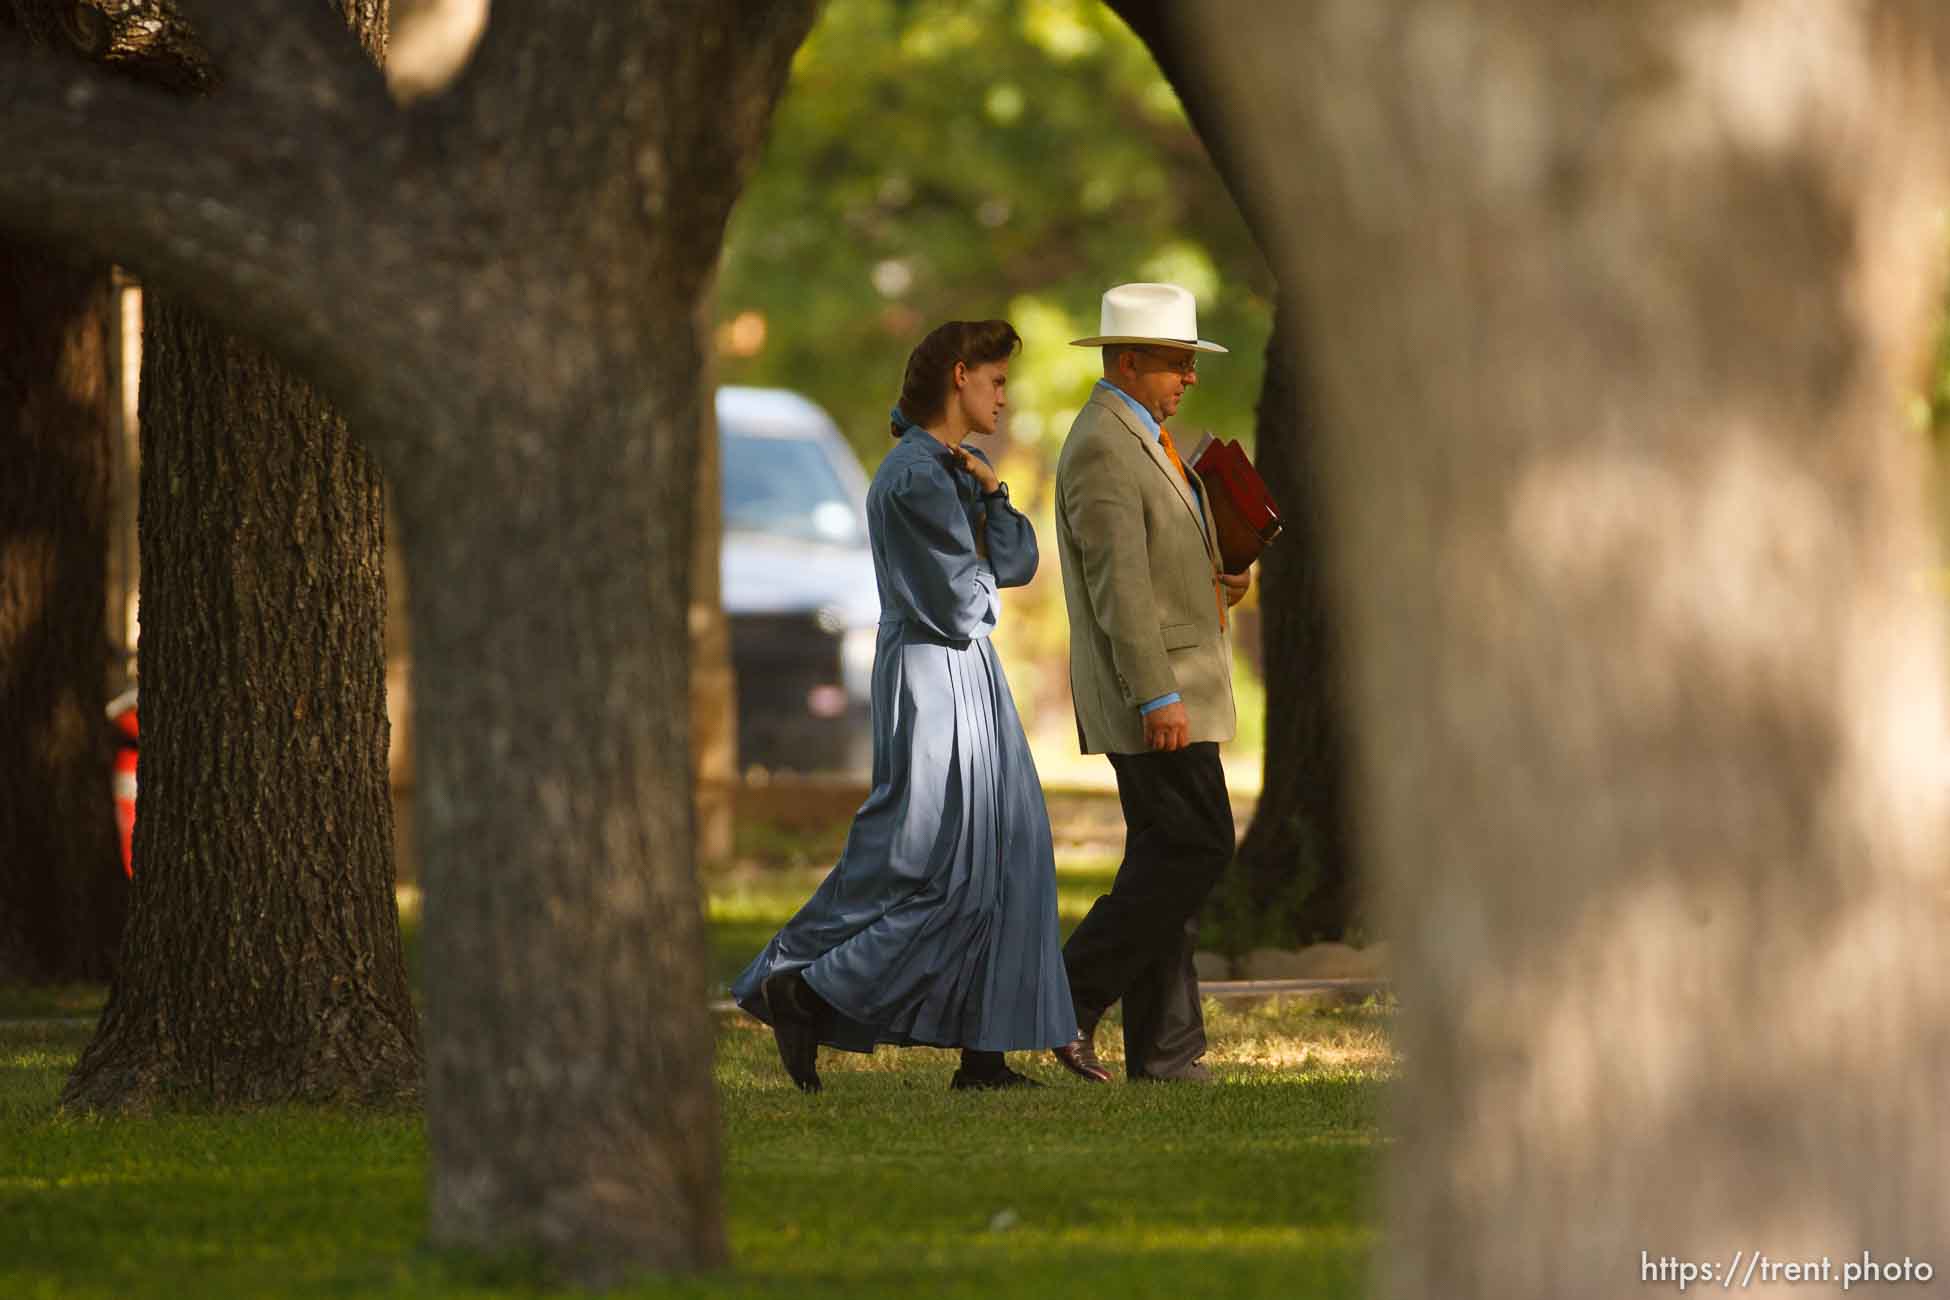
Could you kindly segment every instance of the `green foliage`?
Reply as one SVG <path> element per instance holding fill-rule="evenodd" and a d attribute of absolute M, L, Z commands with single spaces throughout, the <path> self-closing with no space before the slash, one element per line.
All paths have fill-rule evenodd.
<path fill-rule="evenodd" d="M 909 349 L 943 319 L 1007 316 L 1026 337 L 1025 351 L 1012 368 L 1010 436 L 1025 449 L 1049 459 L 1101 367 L 1095 351 L 1066 345 L 1096 331 L 1099 296 L 1110 284 L 1141 279 L 1172 279 L 1198 295 L 1201 333 L 1232 348 L 1231 356 L 1205 358 L 1183 421 L 1249 438 L 1270 317 L 1271 276 L 1168 85 L 1141 44 L 1101 4 L 1069 0 L 833 0 L 798 57 L 764 157 L 732 220 L 719 286 L 721 379 L 799 389 L 827 407 L 871 466 L 888 446 L 886 421 Z"/>
<path fill-rule="evenodd" d="M 1371 1196 L 1381 1083 L 1390 1070 L 1386 1012 L 1311 1013 L 1286 1006 L 1239 1010 L 1212 1006 L 1208 1014 L 1220 1087 L 1070 1084 L 1044 1061 L 1018 1061 L 1051 1085 L 1035 1093 L 950 1094 L 951 1053 L 920 1050 L 826 1055 L 824 1095 L 804 1098 L 783 1080 L 769 1035 L 741 1018 L 722 1021 L 716 1064 L 726 1132 L 725 1201 L 735 1266 L 727 1275 L 629 1287 L 629 1296 L 1053 1296 L 1075 1294 L 1079 1276 L 1104 1295 L 1358 1295 L 1377 1234 Z M 554 1297 L 528 1259 L 471 1260 L 425 1247 L 425 1130 L 415 1115 L 308 1109 L 87 1119 L 55 1117 L 51 1106 L 88 1031 L 0 1023 L 0 1241 L 0 1295 L 28 1300 L 141 1300 L 145 1297 Z"/>
<path fill-rule="evenodd" d="M 1199 382 L 1178 417 L 1183 432 L 1205 428 L 1250 442 L 1271 316 L 1272 277 L 1173 93 L 1142 44 L 1096 0 L 832 0 L 795 62 L 765 153 L 731 221 L 718 287 L 719 379 L 801 390 L 832 413 L 870 469 L 891 445 L 886 426 L 908 353 L 928 329 L 947 319 L 1007 316 L 1026 338 L 1012 369 L 1005 446 L 989 448 L 1045 543 L 1044 569 L 1029 587 L 1008 592 L 995 642 L 1045 776 L 1061 779 L 1077 749 L 1068 693 L 1067 624 L 1054 557 L 1050 481 L 1059 443 L 1102 369 L 1099 353 L 1068 342 L 1095 333 L 1102 290 L 1121 281 L 1167 278 L 1198 295 L 1200 331 L 1233 351 L 1201 358 Z M 1255 749 L 1261 711 L 1249 673 L 1240 682 L 1241 748 Z"/>

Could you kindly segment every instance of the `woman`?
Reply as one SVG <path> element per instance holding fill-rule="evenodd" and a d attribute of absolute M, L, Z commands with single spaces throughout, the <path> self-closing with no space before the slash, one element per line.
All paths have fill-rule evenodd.
<path fill-rule="evenodd" d="M 879 1043 L 962 1048 L 955 1089 L 1035 1086 L 1005 1064 L 1004 1051 L 1055 1047 L 1071 1041 L 1077 1029 L 1060 951 L 1051 836 L 1042 792 L 1013 700 L 988 636 L 997 619 L 997 588 L 1028 583 L 1039 560 L 1033 528 L 1011 504 L 987 457 L 963 445 L 969 433 L 993 433 L 1006 401 L 1007 366 L 1021 339 L 1007 321 L 949 322 L 930 333 L 910 355 L 899 402 L 890 414 L 897 445 L 875 473 L 866 501 L 881 610 L 872 682 L 873 791 L 855 815 L 841 859 L 812 897 L 732 984 L 739 1005 L 772 1026 L 787 1073 L 803 1091 L 818 1091 L 817 1046 L 869 1053 Z"/>

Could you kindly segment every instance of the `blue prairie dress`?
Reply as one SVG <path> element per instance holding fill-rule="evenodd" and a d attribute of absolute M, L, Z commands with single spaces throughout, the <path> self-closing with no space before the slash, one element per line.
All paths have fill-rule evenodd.
<path fill-rule="evenodd" d="M 928 432 L 912 427 L 877 469 L 866 500 L 881 609 L 872 681 L 873 790 L 856 813 L 841 858 L 810 899 L 731 984 L 738 1005 L 767 1021 L 760 985 L 771 974 L 797 970 L 838 1015 L 822 1041 L 835 1048 L 869 1053 L 878 1042 L 998 1051 L 1054 1047 L 1072 1040 L 1077 1027 L 1060 949 L 1052 843 L 1046 805 L 1017 711 L 989 635 L 997 620 L 999 587 L 1025 585 L 1037 570 L 1038 552 L 1032 525 L 1001 496 L 983 502 L 975 482 Z"/>

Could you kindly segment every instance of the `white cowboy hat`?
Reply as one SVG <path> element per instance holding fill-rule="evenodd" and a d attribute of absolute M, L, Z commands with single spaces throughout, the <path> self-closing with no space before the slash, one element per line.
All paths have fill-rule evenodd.
<path fill-rule="evenodd" d="M 1229 349 L 1197 337 L 1194 297 L 1190 291 L 1176 285 L 1157 283 L 1132 283 L 1112 287 L 1102 295 L 1099 335 L 1072 341 L 1074 346 L 1100 346 L 1110 344 L 1138 344 L 1178 347 L 1199 351 L 1225 353 Z"/>

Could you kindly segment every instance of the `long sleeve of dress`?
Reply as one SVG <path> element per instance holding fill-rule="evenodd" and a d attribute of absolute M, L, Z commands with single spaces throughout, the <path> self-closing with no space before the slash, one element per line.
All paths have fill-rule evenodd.
<path fill-rule="evenodd" d="M 985 499 L 987 554 L 999 588 L 1024 586 L 1033 579 L 1039 565 L 1039 553 L 1034 529 L 1028 518 L 1015 509 L 1004 492 Z M 980 450 L 969 448 L 970 454 L 987 462 L 988 458 Z"/>
<path fill-rule="evenodd" d="M 985 634 L 996 624 L 997 586 L 995 570 L 979 556 L 957 485 L 947 468 L 931 461 L 907 467 L 885 498 L 886 526 L 883 544 L 888 562 L 889 584 L 898 612 L 945 639 L 962 640 Z"/>

